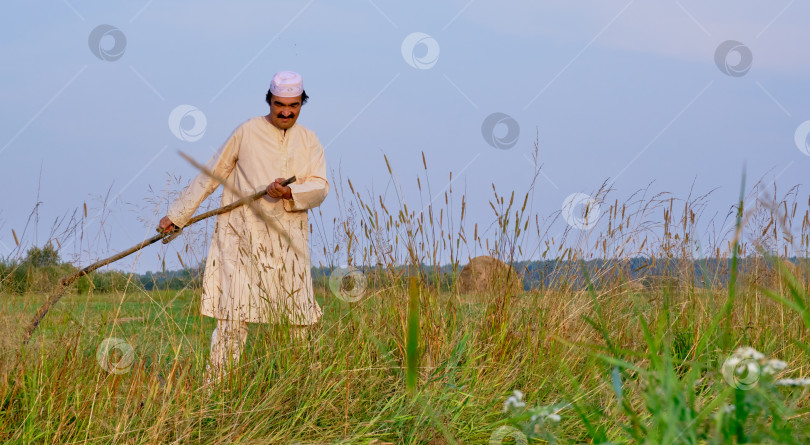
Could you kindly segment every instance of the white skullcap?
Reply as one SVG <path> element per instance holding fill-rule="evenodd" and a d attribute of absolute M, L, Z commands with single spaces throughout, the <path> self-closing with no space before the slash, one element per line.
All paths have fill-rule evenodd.
<path fill-rule="evenodd" d="M 292 71 L 281 71 L 274 75 L 271 81 L 270 90 L 273 95 L 281 97 L 296 97 L 301 95 L 303 91 L 303 83 L 301 75 Z"/>

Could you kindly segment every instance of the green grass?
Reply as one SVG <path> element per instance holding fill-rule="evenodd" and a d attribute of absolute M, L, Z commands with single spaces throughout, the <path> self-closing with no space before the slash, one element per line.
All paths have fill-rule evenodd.
<path fill-rule="evenodd" d="M 671 295 L 660 289 L 635 293 L 620 288 L 571 293 L 552 292 L 511 295 L 506 316 L 495 316 L 498 298 L 435 293 L 424 283 L 419 289 L 419 347 L 413 347 L 408 288 L 379 289 L 352 306 L 318 291 L 324 314 L 309 344 L 296 343 L 285 336 L 284 326 L 250 325 L 248 344 L 236 373 L 210 394 L 200 389 L 214 320 L 199 315 L 199 295 L 192 291 L 174 292 L 144 291 L 66 296 L 50 313 L 22 355 L 14 340 L 45 295 L 0 295 L 4 317 L 1 386 L 0 441 L 10 443 L 487 443 L 498 428 L 518 428 L 526 435 L 562 443 L 733 443 L 737 436 L 724 436 L 716 413 L 741 396 L 719 375 L 720 364 L 731 351 L 718 348 L 724 337 L 711 327 L 728 296 L 725 290 L 685 290 Z M 807 328 L 799 315 L 751 287 L 741 289 L 721 325 L 738 336 L 729 346 L 745 343 L 789 363 L 790 377 L 801 376 Z M 807 440 L 806 390 L 763 390 L 756 403 L 778 403 L 786 421 L 778 426 L 798 443 Z M 97 347 L 109 336 L 124 339 L 133 349 L 135 360 L 128 372 L 118 375 L 105 371 L 96 360 Z M 530 414 L 552 405 L 561 417 L 559 424 L 549 422 L 527 429 Z M 503 402 L 516 388 L 525 393 L 526 413 L 502 413 Z M 769 416 L 746 420 L 746 427 L 768 439 L 774 409 Z M 409 357 L 418 363 L 412 391 L 408 384 Z M 750 329 L 750 313 L 760 313 L 755 329 Z"/>
<path fill-rule="evenodd" d="M 708 194 L 682 200 L 645 190 L 626 203 L 610 202 L 604 187 L 594 195 L 604 204 L 599 232 L 566 231 L 560 236 L 527 209 L 534 182 L 522 200 L 512 192 L 489 201 L 498 224 L 469 227 L 464 221 L 466 196 L 454 205 L 452 186 L 434 196 L 428 180 L 417 182 L 422 211 L 409 211 L 396 190 L 399 203 L 363 195 L 350 184 L 334 188 L 347 219 L 335 222 L 334 240 L 323 231 L 327 225 L 313 218 L 331 265 L 345 258 L 361 257 L 369 280 L 364 299 L 348 304 L 318 288 L 315 294 L 325 313 L 306 342 L 292 341 L 285 325 L 252 325 L 238 368 L 214 390 L 201 389 L 214 320 L 200 316 L 200 291 L 147 291 L 134 286 L 125 291 L 97 294 L 87 282 L 88 294 L 65 296 L 50 312 L 25 349 L 20 346 L 23 329 L 47 295 L 20 291 L 20 285 L 0 296 L 0 443 L 152 444 L 281 443 L 442 444 L 446 443 L 675 444 L 810 443 L 809 386 L 777 386 L 779 378 L 807 378 L 810 353 L 810 270 L 806 256 L 810 242 L 810 208 L 796 213 L 798 194 L 791 192 L 777 205 L 754 206 L 744 212 L 742 193 L 736 209 L 736 225 L 700 245 L 698 223 Z M 517 293 L 513 283 L 495 282 L 489 291 L 459 296 L 453 283 L 437 282 L 437 275 L 410 279 L 418 263 L 440 271 L 439 258 L 450 258 L 454 269 L 462 252 L 479 252 L 506 260 L 539 257 L 564 261 L 570 268 L 590 259 L 610 259 L 601 270 L 582 269 L 596 284 L 562 273 L 538 290 Z M 722 372 L 729 356 L 745 345 L 788 364 L 778 375 Z M 623 281 L 633 256 L 680 263 L 680 269 L 634 283 Z M 116 374 L 96 358 L 100 346 L 113 337 L 132 347 L 132 365 Z M 696 255 L 709 251 L 718 269 L 695 280 Z M 19 282 L 40 286 L 46 279 L 16 270 L 5 286 Z M 757 384 L 742 389 L 738 380 L 752 376 Z M 430 204 L 443 193 L 445 207 Z M 111 356 L 113 362 L 130 356 L 118 352 Z M 746 266 L 737 274 L 738 256 Z"/>

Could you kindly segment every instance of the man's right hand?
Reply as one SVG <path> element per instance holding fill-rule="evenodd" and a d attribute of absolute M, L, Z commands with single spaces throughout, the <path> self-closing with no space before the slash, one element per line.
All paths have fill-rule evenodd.
<path fill-rule="evenodd" d="M 165 215 L 159 222 L 158 231 L 161 233 L 169 233 L 175 231 L 177 228 L 171 220 Z"/>

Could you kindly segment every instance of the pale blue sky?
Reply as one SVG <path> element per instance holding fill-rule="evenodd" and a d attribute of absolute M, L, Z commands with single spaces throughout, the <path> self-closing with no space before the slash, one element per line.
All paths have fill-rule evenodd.
<path fill-rule="evenodd" d="M 148 1 L 106 4 L 75 0 L 6 3 L 0 22 L 0 95 L 0 185 L 5 191 L 0 212 L 0 256 L 9 255 L 14 245 L 11 228 L 20 235 L 38 196 L 42 203 L 37 241 L 44 242 L 54 219 L 88 203 L 91 219 L 98 211 L 100 194 L 115 197 L 101 235 L 90 224 L 81 248 L 67 248 L 83 264 L 153 235 L 149 200 L 164 197 L 168 178 L 180 176 L 183 185 L 195 172 L 177 153 L 179 149 L 204 162 L 240 122 L 267 112 L 263 97 L 273 72 L 289 69 L 301 72 L 311 98 L 298 122 L 314 130 L 326 148 L 327 165 L 362 190 L 384 191 L 390 183 L 382 154 L 387 154 L 409 201 L 419 203 L 414 184 L 425 151 L 434 192 L 446 186 L 449 171 L 454 171 L 453 189 L 468 193 L 468 221 L 491 224 L 491 183 L 501 192 L 524 191 L 533 175 L 528 157 L 538 132 L 543 170 L 532 205 L 541 218 L 555 213 L 571 193 L 591 193 L 610 177 L 619 199 L 654 181 L 652 189 L 685 197 L 694 181 L 698 193 L 715 189 L 710 210 L 724 213 L 737 197 L 743 164 L 751 178 L 775 179 L 781 190 L 803 182 L 810 170 L 810 159 L 794 142 L 797 127 L 810 119 L 807 78 L 810 73 L 810 4 L 788 0 L 765 2 L 713 1 L 497 1 L 397 2 L 384 0 L 272 2 Z M 197 141 L 181 141 L 168 129 L 171 110 L 184 103 L 198 108 L 206 117 L 205 133 Z M 495 111 L 515 119 L 521 131 L 515 146 L 503 151 L 489 146 L 482 135 L 482 122 Z M 754 56 L 749 72 L 739 78 L 726 75 L 715 65 L 715 50 L 726 40 L 740 41 Z M 103 23 L 118 28 L 127 39 L 124 54 L 115 61 L 99 60 L 87 42 L 92 30 Z M 436 58 L 425 45 L 416 45 L 414 55 L 436 61 L 428 70 L 411 67 L 402 56 L 402 42 L 415 31 L 428 34 L 439 51 Z M 162 251 L 170 268 L 177 265 L 172 249 L 156 247 L 140 256 L 136 270 L 154 269 Z M 322 207 L 327 222 L 338 213 L 333 193 Z M 22 242 L 35 241 L 32 227 Z M 100 46 L 113 47 L 110 36 Z"/>

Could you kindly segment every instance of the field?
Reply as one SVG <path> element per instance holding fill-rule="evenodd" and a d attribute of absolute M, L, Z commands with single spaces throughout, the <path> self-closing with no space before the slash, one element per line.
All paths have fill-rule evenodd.
<path fill-rule="evenodd" d="M 55 305 L 26 348 L 20 342 L 25 326 L 47 295 L 48 287 L 12 286 L 15 276 L 31 280 L 39 269 L 5 274 L 2 306 L 2 368 L 0 372 L 0 440 L 4 443 L 236 443 L 249 444 L 282 443 L 479 443 L 642 444 L 810 443 L 807 387 L 810 321 L 806 249 L 810 222 L 789 200 L 745 210 L 742 195 L 729 234 L 713 238 L 711 261 L 695 257 L 695 234 L 702 197 L 680 201 L 656 197 L 609 205 L 598 231 L 569 241 L 549 237 L 521 199 L 496 195 L 490 203 L 499 223 L 495 234 L 483 239 L 477 225 L 464 231 L 464 198 L 455 223 L 451 188 L 445 195 L 446 209 L 417 214 L 403 205 L 398 212 L 341 189 L 343 201 L 356 217 L 339 224 L 335 251 L 363 258 L 360 270 L 366 283 L 357 301 L 348 301 L 356 282 L 338 282 L 338 291 L 317 279 L 316 293 L 325 315 L 304 340 L 293 340 L 284 325 L 252 325 L 239 366 L 218 386 L 202 387 L 213 320 L 199 316 L 199 288 L 146 290 L 133 282 L 101 291 L 89 281 Z M 436 258 L 448 252 L 456 265 L 462 240 L 508 262 L 534 251 L 553 259 L 560 267 L 531 286 L 513 286 L 516 276 L 509 268 L 495 272 L 491 286 L 475 293 L 458 292 L 456 267 L 441 268 Z M 633 259 L 639 255 L 668 266 L 640 279 Z M 664 218 L 655 228 L 644 226 L 646 220 L 663 208 Z M 536 224 L 536 246 L 526 241 L 530 224 Z"/>
<path fill-rule="evenodd" d="M 3 295 L 3 371 L 0 427 L 3 443 L 485 443 L 496 436 L 531 421 L 526 413 L 504 413 L 504 403 L 514 390 L 522 391 L 525 407 L 550 414 L 524 434 L 565 443 L 734 443 L 768 436 L 782 443 L 803 443 L 807 438 L 807 390 L 773 386 L 763 378 L 759 385 L 746 391 L 726 383 L 721 372 L 722 361 L 739 345 L 751 346 L 787 362 L 790 377 L 806 376 L 807 328 L 800 314 L 752 289 L 741 289 L 732 301 L 726 289 L 693 289 L 672 293 L 626 286 L 590 293 L 530 292 L 506 300 L 484 295 L 462 296 L 431 291 L 429 286 L 418 292 L 421 305 L 415 386 L 408 386 L 408 289 L 391 287 L 351 305 L 320 291 L 324 317 L 305 343 L 290 340 L 281 326 L 252 325 L 248 345 L 237 372 L 212 392 L 200 389 L 213 320 L 200 317 L 195 292 L 135 291 L 66 297 L 52 312 L 22 356 L 16 354 L 23 325 L 43 300 L 41 295 Z M 105 338 L 122 338 L 132 349 L 131 361 L 121 347 L 103 362 L 97 355 Z M 742 405 L 749 409 L 742 418 L 745 433 L 738 437 L 734 421 Z M 105 371 L 118 362 L 121 373 Z"/>

